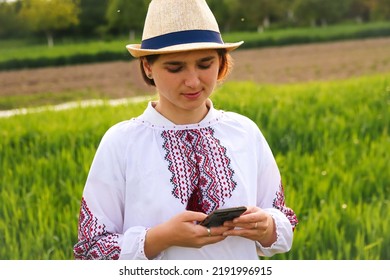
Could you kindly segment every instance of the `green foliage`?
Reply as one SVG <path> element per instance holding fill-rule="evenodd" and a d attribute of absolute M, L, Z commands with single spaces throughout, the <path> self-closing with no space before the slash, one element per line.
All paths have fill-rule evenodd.
<path fill-rule="evenodd" d="M 390 259 L 390 221 L 387 217 L 390 207 L 390 179 L 388 170 L 390 142 L 389 132 L 390 126 L 390 74 L 386 74 L 337 82 L 325 82 L 291 85 L 260 85 L 247 82 L 237 83 L 230 82 L 220 87 L 212 97 L 215 107 L 244 114 L 256 122 L 269 142 L 280 168 L 285 188 L 287 204 L 295 210 L 300 221 L 295 233 L 293 248 L 288 254 L 275 255 L 272 259 Z M 55 112 L 49 111 L 0 119 L 0 208 L 0 259 L 73 259 L 72 248 L 77 239 L 77 223 L 81 194 L 92 159 L 103 133 L 113 124 L 138 115 L 144 110 L 146 103 L 120 105 L 116 107 L 102 106 Z"/>
<path fill-rule="evenodd" d="M 108 0 L 98 0 L 100 1 L 92 0 L 79 0 L 80 4 L 79 25 L 77 26 L 76 33 L 81 34 L 88 37 L 93 37 L 93 36 L 101 33 L 101 29 L 107 24 L 106 22 L 105 15 L 107 8 Z"/>
<path fill-rule="evenodd" d="M 128 60 L 132 58 L 125 47 L 127 40 L 118 39 L 117 41 L 88 41 L 77 43 L 69 43 L 59 44 L 53 48 L 47 48 L 47 46 L 41 45 L 34 45 L 24 44 L 19 41 L 12 41 L 12 43 L 0 47 L 0 70 L 31 68 L 66 65 L 119 60 Z"/>
<path fill-rule="evenodd" d="M 21 108 L 30 108 L 46 106 L 61 104 L 71 102 L 79 102 L 83 100 L 103 99 L 108 98 L 104 93 L 92 91 L 87 89 L 82 90 L 70 92 L 58 92 L 54 94 L 50 92 L 38 93 L 32 94 L 20 95 L 0 96 L 0 110 L 9 110 Z"/>
<path fill-rule="evenodd" d="M 65 65 L 118 60 L 128 60 L 132 58 L 124 46 L 130 43 L 138 42 L 142 39 L 137 38 L 130 42 L 128 38 L 122 38 L 111 41 L 98 40 L 98 41 L 85 40 L 81 42 L 69 42 L 57 44 L 55 48 L 48 48 L 44 45 L 33 45 L 27 41 L 24 45 L 22 40 L 13 40 L 9 43 L 5 40 L 0 46 L 0 71 L 4 70 Z M 239 49 L 297 44 L 332 41 L 350 39 L 355 39 L 390 36 L 390 22 L 377 22 L 368 24 L 357 24 L 333 26 L 329 26 L 326 28 L 294 28 L 278 30 L 270 30 L 264 33 L 250 32 L 229 33 L 223 34 L 224 41 L 231 42 L 244 40 L 245 43 Z"/>
<path fill-rule="evenodd" d="M 287 254 L 273 257 L 279 259 L 390 259 L 389 238 L 390 222 L 385 213 L 390 210 L 390 179 L 388 170 L 390 141 L 389 133 L 390 123 L 389 105 L 390 101 L 390 74 L 369 78 L 363 78 L 342 82 L 317 83 L 287 86 L 263 86 L 245 83 L 224 86 L 215 97 L 216 105 L 243 113 L 255 120 L 267 138 L 279 164 L 286 189 L 287 202 L 297 212 L 300 223 L 296 230 L 293 250 Z"/>
<path fill-rule="evenodd" d="M 34 30 L 41 30 L 45 31 L 50 30 L 50 31 L 64 28 L 74 24 L 78 24 L 78 16 L 77 18 L 78 10 L 78 6 L 77 0 L 49 0 L 51 1 L 43 0 L 24 0 L 22 6 L 20 14 L 23 19 L 27 21 L 30 28 Z"/>
<path fill-rule="evenodd" d="M 21 28 L 22 24 L 17 16 L 17 6 L 6 2 L 0 2 L 0 38 L 12 35 L 12 33 L 18 33 L 18 30 Z"/>
<path fill-rule="evenodd" d="M 240 7 L 240 4 L 238 0 L 209 0 L 207 2 L 210 8 L 213 12 L 220 26 L 221 31 L 224 32 L 229 32 L 231 28 L 235 23 L 240 21 L 240 14 L 237 13 Z"/>
<path fill-rule="evenodd" d="M 271 46 L 277 46 L 297 44 L 303 44 L 319 42 L 325 42 L 341 40 L 369 38 L 390 36 L 390 22 L 378 22 L 373 24 L 349 24 L 330 26 L 323 28 L 293 28 L 277 30 L 270 30 L 263 33 L 245 32 L 225 34 L 223 37 L 225 42 L 231 42 L 243 40 L 244 44 L 239 48 L 255 48 Z"/>
<path fill-rule="evenodd" d="M 70 26 L 78 24 L 78 15 L 79 11 L 78 6 L 78 0 L 24 0 L 22 3 L 22 7 L 19 15 L 26 24 L 28 28 L 34 31 L 44 31 L 48 38 L 48 43 L 50 47 L 53 44 L 52 33 L 57 30 L 61 30 Z"/>
<path fill-rule="evenodd" d="M 0 259 L 72 259 L 72 248 L 77 236 L 77 220 L 83 183 L 94 153 L 102 134 L 108 126 L 121 119 L 128 118 L 130 114 L 138 114 L 142 109 L 140 105 L 129 105 L 118 110 L 112 107 L 102 107 L 60 112 L 47 112 L 14 117 L 7 119 L 0 119 L 1 130 L 0 135 L 0 167 L 2 171 L 0 182 L 0 242 L 5 245 L 0 248 Z"/>
<path fill-rule="evenodd" d="M 329 23 L 339 22 L 342 17 L 346 14 L 349 9 L 351 5 L 351 0 L 346 0 L 342 1 L 336 0 L 329 0 L 325 1 L 321 0 L 296 0 L 294 3 L 294 10 L 296 10 L 296 16 L 307 24 L 316 25 L 326 25 Z"/>
<path fill-rule="evenodd" d="M 390 20 L 390 1 L 386 0 L 299 0 L 258 0 L 254 1 L 242 0 L 206 0 L 214 13 L 223 32 L 231 32 L 244 31 L 248 32 L 278 27 L 290 27 L 315 25 L 338 24 L 350 21 L 363 22 L 386 21 Z M 75 26 L 68 26 L 64 31 L 67 36 L 94 36 L 98 35 L 107 36 L 115 34 L 127 35 L 130 30 L 141 32 L 146 12 L 146 8 L 150 0 L 101 0 L 97 1 L 89 0 L 77 0 L 77 5 L 79 25 Z M 40 2 L 49 5 L 55 2 L 55 7 L 51 10 L 39 9 L 39 17 L 35 17 L 35 21 L 47 21 L 61 13 L 68 13 L 62 7 L 72 0 L 44 0 L 20 0 L 6 3 L 0 2 L 0 30 L 0 37 L 24 37 L 26 31 L 35 25 L 31 25 L 29 21 L 20 21 L 16 18 L 21 6 L 29 2 Z M 68 21 L 58 17 L 55 24 L 62 24 Z M 40 32 L 28 35 L 41 36 Z"/>
<path fill-rule="evenodd" d="M 365 0 L 366 2 L 366 6 L 368 6 L 370 11 L 370 15 L 372 19 L 379 20 L 390 20 L 390 1 L 386 0 Z"/>
<path fill-rule="evenodd" d="M 130 1 L 124 0 L 109 0 L 108 8 L 106 12 L 106 16 L 108 23 L 108 28 L 111 30 L 115 29 L 121 31 L 129 32 L 130 31 L 142 31 L 145 18 L 149 1 L 145 0 L 134 0 Z"/>

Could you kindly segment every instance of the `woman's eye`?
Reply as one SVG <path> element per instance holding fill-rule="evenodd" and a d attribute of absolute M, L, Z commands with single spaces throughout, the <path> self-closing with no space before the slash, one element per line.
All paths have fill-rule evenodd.
<path fill-rule="evenodd" d="M 210 68 L 210 67 L 212 63 L 207 63 L 209 64 L 201 64 L 197 66 L 201 69 L 206 69 Z"/>
<path fill-rule="evenodd" d="M 176 73 L 180 71 L 181 71 L 182 67 L 180 66 L 181 67 L 177 67 L 167 68 L 168 72 L 172 73 Z"/>

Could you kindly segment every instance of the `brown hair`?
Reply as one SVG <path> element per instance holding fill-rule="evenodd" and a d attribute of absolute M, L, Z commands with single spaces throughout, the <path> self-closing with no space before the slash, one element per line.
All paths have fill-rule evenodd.
<path fill-rule="evenodd" d="M 233 63 L 232 59 L 230 55 L 227 51 L 226 49 L 217 49 L 218 54 L 220 57 L 220 64 L 217 81 L 218 80 L 220 82 L 226 78 L 232 69 Z M 148 77 L 145 72 L 143 65 L 143 59 L 147 60 L 148 64 L 152 65 L 158 58 L 160 54 L 156 54 L 154 55 L 150 55 L 142 57 L 139 59 L 140 63 L 140 68 L 143 79 L 147 85 L 154 86 L 156 86 L 154 80 L 149 78 Z"/>

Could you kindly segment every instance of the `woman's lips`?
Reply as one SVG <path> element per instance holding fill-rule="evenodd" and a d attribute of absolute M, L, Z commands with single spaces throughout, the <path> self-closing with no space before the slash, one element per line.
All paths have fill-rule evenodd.
<path fill-rule="evenodd" d="M 199 97 L 201 95 L 202 91 L 201 89 L 200 91 L 192 93 L 183 93 L 183 97 L 184 96 L 189 99 L 195 99 Z"/>

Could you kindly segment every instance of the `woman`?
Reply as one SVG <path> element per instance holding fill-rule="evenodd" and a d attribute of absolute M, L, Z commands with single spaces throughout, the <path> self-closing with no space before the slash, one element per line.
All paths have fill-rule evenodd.
<path fill-rule="evenodd" d="M 271 256 L 277 253 L 287 252 L 292 247 L 293 231 L 297 221 L 295 213 L 285 206 L 280 174 L 270 148 L 257 126 L 249 119 L 235 113 L 216 110 L 209 98 L 218 82 L 228 74 L 231 65 L 229 52 L 237 48 L 242 42 L 227 44 L 222 41 L 217 23 L 205 0 L 152 0 L 147 13 L 141 45 L 128 45 L 127 49 L 135 57 L 140 58 L 141 71 L 148 84 L 155 86 L 159 97 L 158 102 L 150 102 L 142 116 L 114 125 L 106 132 L 97 151 L 84 189 L 79 220 L 79 239 L 74 249 L 76 259 L 258 259 L 259 255 Z M 248 209 L 239 217 L 218 226 L 208 228 L 199 224 L 214 210 L 245 205 Z"/>

